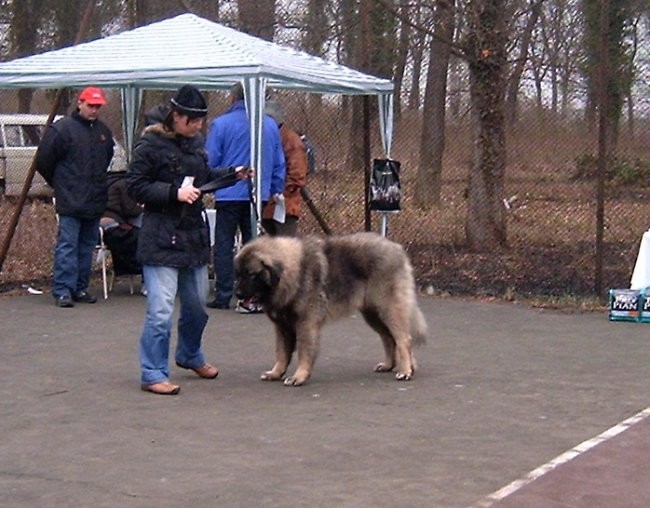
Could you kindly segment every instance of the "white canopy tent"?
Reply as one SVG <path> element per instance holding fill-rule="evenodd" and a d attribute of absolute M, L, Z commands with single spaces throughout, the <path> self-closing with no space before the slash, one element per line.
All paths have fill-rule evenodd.
<path fill-rule="evenodd" d="M 334 93 L 352 95 L 377 95 L 379 99 L 379 113 L 382 142 L 386 157 L 390 157 L 393 123 L 393 85 L 391 81 L 374 77 L 302 52 L 248 35 L 191 14 L 185 14 L 80 45 L 0 63 L 0 88 L 46 88 L 96 86 L 121 88 L 125 145 L 130 154 L 143 89 L 173 89 L 185 84 L 192 84 L 204 90 L 228 88 L 238 81 L 243 82 L 251 129 L 251 165 L 261 167 L 262 125 L 266 88 L 292 89 L 315 93 Z M 260 206 L 259 185 L 256 185 L 258 206 Z"/>

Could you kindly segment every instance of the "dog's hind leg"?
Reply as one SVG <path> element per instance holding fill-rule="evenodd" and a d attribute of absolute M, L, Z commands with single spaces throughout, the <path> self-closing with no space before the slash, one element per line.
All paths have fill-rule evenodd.
<path fill-rule="evenodd" d="M 393 328 L 396 347 L 396 356 L 397 370 L 394 377 L 398 380 L 410 380 L 415 372 L 415 360 L 412 351 L 412 340 L 410 335 L 406 330 L 409 330 L 400 325 Z"/>
<path fill-rule="evenodd" d="M 285 373 L 291 360 L 292 355 L 295 348 L 296 340 L 295 330 L 288 327 L 283 327 L 277 324 L 275 325 L 276 331 L 276 361 L 272 369 L 262 373 L 260 377 L 262 380 L 273 381 L 281 380 Z"/>
<path fill-rule="evenodd" d="M 363 314 L 370 326 L 380 333 L 386 356 L 386 361 L 377 365 L 374 371 L 381 372 L 387 372 L 396 368 L 395 376 L 396 380 L 410 380 L 415 372 L 415 364 L 411 346 L 412 341 L 409 331 L 409 314 L 398 303 L 389 308 L 382 309 L 382 314 L 364 309 Z"/>
<path fill-rule="evenodd" d="M 375 365 L 374 370 L 376 372 L 388 372 L 392 371 L 395 365 L 395 341 L 388 328 L 375 311 L 371 309 L 362 309 L 361 312 L 365 320 L 370 327 L 379 334 L 383 345 L 385 356 L 384 360 Z"/>

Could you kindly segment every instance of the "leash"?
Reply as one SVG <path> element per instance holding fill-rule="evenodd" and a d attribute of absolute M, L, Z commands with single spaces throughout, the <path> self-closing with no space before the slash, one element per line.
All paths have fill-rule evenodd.
<path fill-rule="evenodd" d="M 249 194 L 249 198 L 253 211 L 256 225 L 257 229 L 257 236 L 263 235 L 267 233 L 262 224 L 259 216 L 258 211 L 256 204 L 256 200 L 255 196 L 254 187 L 252 180 L 249 180 L 248 183 Z"/>

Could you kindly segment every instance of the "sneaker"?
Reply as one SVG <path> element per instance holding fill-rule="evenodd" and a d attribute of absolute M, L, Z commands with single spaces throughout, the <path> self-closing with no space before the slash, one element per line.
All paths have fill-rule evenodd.
<path fill-rule="evenodd" d="M 55 305 L 58 307 L 63 308 L 69 308 L 74 307 L 74 304 L 72 299 L 70 295 L 62 295 L 64 296 L 57 297 L 55 301 Z"/>
<path fill-rule="evenodd" d="M 78 302 L 92 304 L 97 302 L 97 298 L 86 291 L 82 290 L 77 292 L 72 295 L 72 299 L 74 302 Z"/>
<path fill-rule="evenodd" d="M 250 300 L 238 300 L 235 310 L 237 313 L 244 314 L 252 314 L 263 313 L 263 310 L 261 306 Z"/>

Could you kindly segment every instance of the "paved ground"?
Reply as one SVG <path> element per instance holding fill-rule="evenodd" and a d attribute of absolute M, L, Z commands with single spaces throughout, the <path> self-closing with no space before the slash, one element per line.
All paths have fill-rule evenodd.
<path fill-rule="evenodd" d="M 174 367 L 172 380 L 183 386 L 179 397 L 159 397 L 139 391 L 137 343 L 144 311 L 144 299 L 119 286 L 106 302 L 57 310 L 49 295 L 0 297 L 0 336 L 3 360 L 0 375 L 0 507 L 169 507 L 192 506 L 276 507 L 286 505 L 341 507 L 436 507 L 501 506 L 588 507 L 649 506 L 650 490 L 645 484 L 650 472 L 650 420 L 641 420 L 620 434 L 505 496 L 490 495 L 650 406 L 650 326 L 630 323 L 610 323 L 603 314 L 565 314 L 509 304 L 429 298 L 420 301 L 431 328 L 429 344 L 417 351 L 419 370 L 412 383 L 395 382 L 390 375 L 372 373 L 372 367 L 381 357 L 380 342 L 357 316 L 328 327 L 313 377 L 308 385 L 296 389 L 259 381 L 259 374 L 272 365 L 271 326 L 264 315 L 244 316 L 212 309 L 205 339 L 206 356 L 222 369 L 218 380 L 201 380 Z"/>

